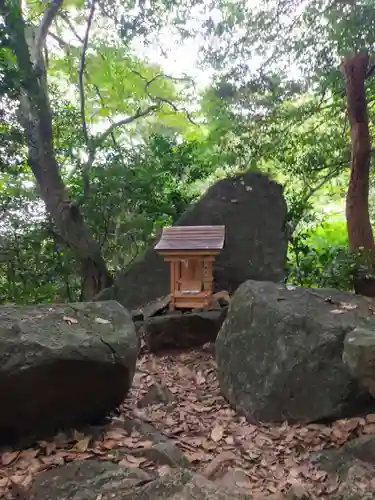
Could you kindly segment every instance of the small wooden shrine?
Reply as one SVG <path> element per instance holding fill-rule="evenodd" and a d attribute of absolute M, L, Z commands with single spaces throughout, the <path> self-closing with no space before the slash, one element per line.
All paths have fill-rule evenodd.
<path fill-rule="evenodd" d="M 225 226 L 176 226 L 163 229 L 161 239 L 154 248 L 163 257 L 165 261 L 170 263 L 170 309 L 181 308 L 202 308 L 209 305 L 213 291 L 213 265 L 215 258 L 223 248 L 225 236 Z"/>

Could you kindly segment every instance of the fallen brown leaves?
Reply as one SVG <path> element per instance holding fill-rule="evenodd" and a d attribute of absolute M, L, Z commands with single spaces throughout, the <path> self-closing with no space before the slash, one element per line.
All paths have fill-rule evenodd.
<path fill-rule="evenodd" d="M 0 453 L 0 498 L 13 498 L 10 493 L 16 486 L 26 491 L 31 484 L 33 477 L 39 472 L 77 460 L 86 460 L 92 458 L 113 461 L 127 467 L 142 467 L 146 469 L 156 469 L 155 465 L 149 460 L 141 456 L 132 456 L 132 450 L 139 450 L 150 448 L 153 443 L 143 439 L 141 435 L 135 431 L 129 434 L 122 428 L 111 427 L 98 438 L 83 434 L 75 430 L 68 434 L 61 433 L 55 436 L 52 441 L 39 441 L 36 447 L 17 451 L 6 450 Z M 161 473 L 166 469 L 161 467 Z M 120 454 L 116 453 L 120 449 Z"/>
<path fill-rule="evenodd" d="M 328 448 L 337 448 L 349 440 L 364 434 L 375 434 L 375 415 L 369 415 L 365 418 L 354 418 L 337 421 L 331 425 L 290 425 L 286 422 L 280 425 L 252 425 L 233 411 L 220 394 L 216 374 L 216 366 L 212 356 L 206 349 L 177 355 L 157 358 L 147 355 L 142 359 L 143 375 L 124 406 L 124 414 L 133 415 L 136 404 L 152 383 L 158 383 L 168 388 L 176 397 L 176 404 L 168 406 L 156 404 L 136 411 L 136 415 L 151 423 L 173 440 L 184 452 L 188 458 L 192 468 L 213 479 L 229 468 L 242 471 L 241 487 L 250 490 L 254 494 L 283 492 L 303 486 L 304 490 L 313 492 L 315 496 L 324 496 L 337 490 L 339 483 L 336 477 L 331 477 L 326 473 L 312 466 L 309 460 L 310 453 Z"/>
<path fill-rule="evenodd" d="M 204 349 L 188 353 L 157 358 L 147 354 L 140 361 L 132 390 L 122 409 L 124 419 L 138 417 L 153 424 L 157 429 L 174 441 L 186 455 L 192 467 L 210 479 L 217 480 L 229 470 L 236 472 L 233 476 L 236 485 L 255 494 L 284 492 L 292 488 L 302 488 L 307 491 L 313 491 L 315 496 L 322 496 L 334 492 L 339 486 L 337 479 L 313 467 L 308 460 L 310 452 L 340 446 L 348 440 L 363 434 L 375 434 L 375 414 L 366 417 L 340 420 L 331 425 L 310 425 L 304 426 L 283 424 L 258 426 L 250 424 L 231 409 L 219 393 L 215 362 L 211 354 Z M 12 498 L 11 491 L 17 486 L 26 491 L 37 473 L 73 461 L 94 458 L 113 461 L 127 467 L 140 467 L 146 470 L 155 470 L 162 476 L 171 470 L 166 465 L 159 466 L 135 451 L 149 448 L 154 444 L 135 431 L 130 434 L 123 428 L 111 425 L 98 435 L 84 434 L 75 430 L 66 434 L 57 434 L 52 441 L 39 441 L 36 447 L 22 450 L 3 450 L 0 454 L 0 498 Z M 174 404 L 153 404 L 141 409 L 137 408 L 138 402 L 155 382 L 168 388 L 175 398 Z"/>

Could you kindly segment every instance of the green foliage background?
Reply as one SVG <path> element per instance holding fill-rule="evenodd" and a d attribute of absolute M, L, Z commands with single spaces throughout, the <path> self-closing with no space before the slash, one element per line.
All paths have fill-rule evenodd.
<path fill-rule="evenodd" d="M 362 0 L 352 3 L 295 0 L 255 2 L 227 0 L 196 1 L 159 0 L 149 7 L 143 2 L 107 0 L 99 1 L 86 56 L 84 76 L 84 116 L 88 131 L 85 135 L 78 83 L 83 44 L 76 32 L 87 20 L 89 5 L 83 0 L 65 1 L 48 43 L 48 78 L 53 117 L 55 148 L 64 181 L 74 199 L 81 205 L 86 220 L 100 246 L 109 268 L 114 275 L 128 265 L 144 251 L 162 226 L 172 224 L 206 188 L 220 177 L 247 170 L 265 172 L 283 185 L 289 209 L 290 246 L 288 260 L 288 282 L 305 286 L 351 289 L 351 277 L 359 262 L 348 252 L 344 209 L 350 162 L 350 138 L 343 78 L 340 72 L 340 64 L 345 55 L 366 49 L 374 57 L 375 7 L 371 0 Z M 17 117 L 20 79 L 4 21 L 0 16 L 0 297 L 2 302 L 26 303 L 80 300 L 79 268 L 70 249 L 64 245 L 45 211 L 27 161 L 27 145 Z M 168 30 L 181 42 L 192 37 L 199 45 L 200 71 L 213 70 L 212 82 L 204 88 L 198 88 L 190 76 L 175 78 L 135 48 L 135 42 L 146 48 L 160 46 L 161 34 Z M 375 79 L 371 73 L 366 81 L 370 129 L 373 135 L 375 111 Z M 27 23 L 38 23 L 45 8 L 45 2 L 28 1 Z M 105 135 L 107 129 L 118 121 L 157 104 L 157 109 Z M 92 156 L 89 172 L 90 196 L 84 194 L 83 173 Z M 374 174 L 371 170 L 370 211 L 374 219 Z M 69 32 L 69 44 L 60 44 Z"/>

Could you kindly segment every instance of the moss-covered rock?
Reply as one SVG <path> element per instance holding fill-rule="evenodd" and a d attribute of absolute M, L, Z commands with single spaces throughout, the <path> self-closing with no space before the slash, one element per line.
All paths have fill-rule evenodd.
<path fill-rule="evenodd" d="M 220 385 L 224 394 L 231 404 L 251 421 L 288 421 L 306 422 L 350 416 L 374 407 L 374 403 L 371 397 L 350 374 L 342 359 L 345 336 L 358 326 L 375 329 L 375 318 L 369 309 L 369 299 L 349 293 L 320 289 L 311 290 L 268 282 L 249 281 L 241 285 L 233 297 L 225 320 L 216 340 L 216 353 Z"/>
<path fill-rule="evenodd" d="M 105 302 L 81 303 L 62 305 L 4 306 L 0 307 L 0 441 L 9 443 L 30 434 L 38 436 L 63 427 L 90 423 L 101 419 L 123 401 L 130 388 L 134 374 L 139 345 L 134 325 L 128 312 L 118 302 Z"/>
<path fill-rule="evenodd" d="M 225 225 L 225 246 L 215 261 L 214 270 L 214 285 L 216 291 L 225 290 L 232 292 L 243 282 L 248 279 L 278 281 L 285 277 L 285 270 L 287 247 L 287 237 L 285 230 L 287 208 L 281 185 L 271 180 L 265 174 L 251 172 L 220 180 L 209 188 L 205 194 L 182 215 L 176 223 L 177 226 Z M 170 290 L 169 267 L 160 255 L 151 247 L 144 255 L 118 275 L 113 287 L 104 290 L 98 295 L 97 300 L 107 300 L 114 299 L 130 309 L 135 309 L 168 294 Z"/>

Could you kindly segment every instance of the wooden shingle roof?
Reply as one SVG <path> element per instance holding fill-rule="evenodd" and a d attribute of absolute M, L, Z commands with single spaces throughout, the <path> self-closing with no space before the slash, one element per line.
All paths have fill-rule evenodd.
<path fill-rule="evenodd" d="M 222 225 L 218 226 L 176 226 L 165 228 L 163 230 L 161 238 L 154 248 L 158 251 L 199 250 L 220 250 L 223 248 L 225 236 L 225 226 Z"/>

